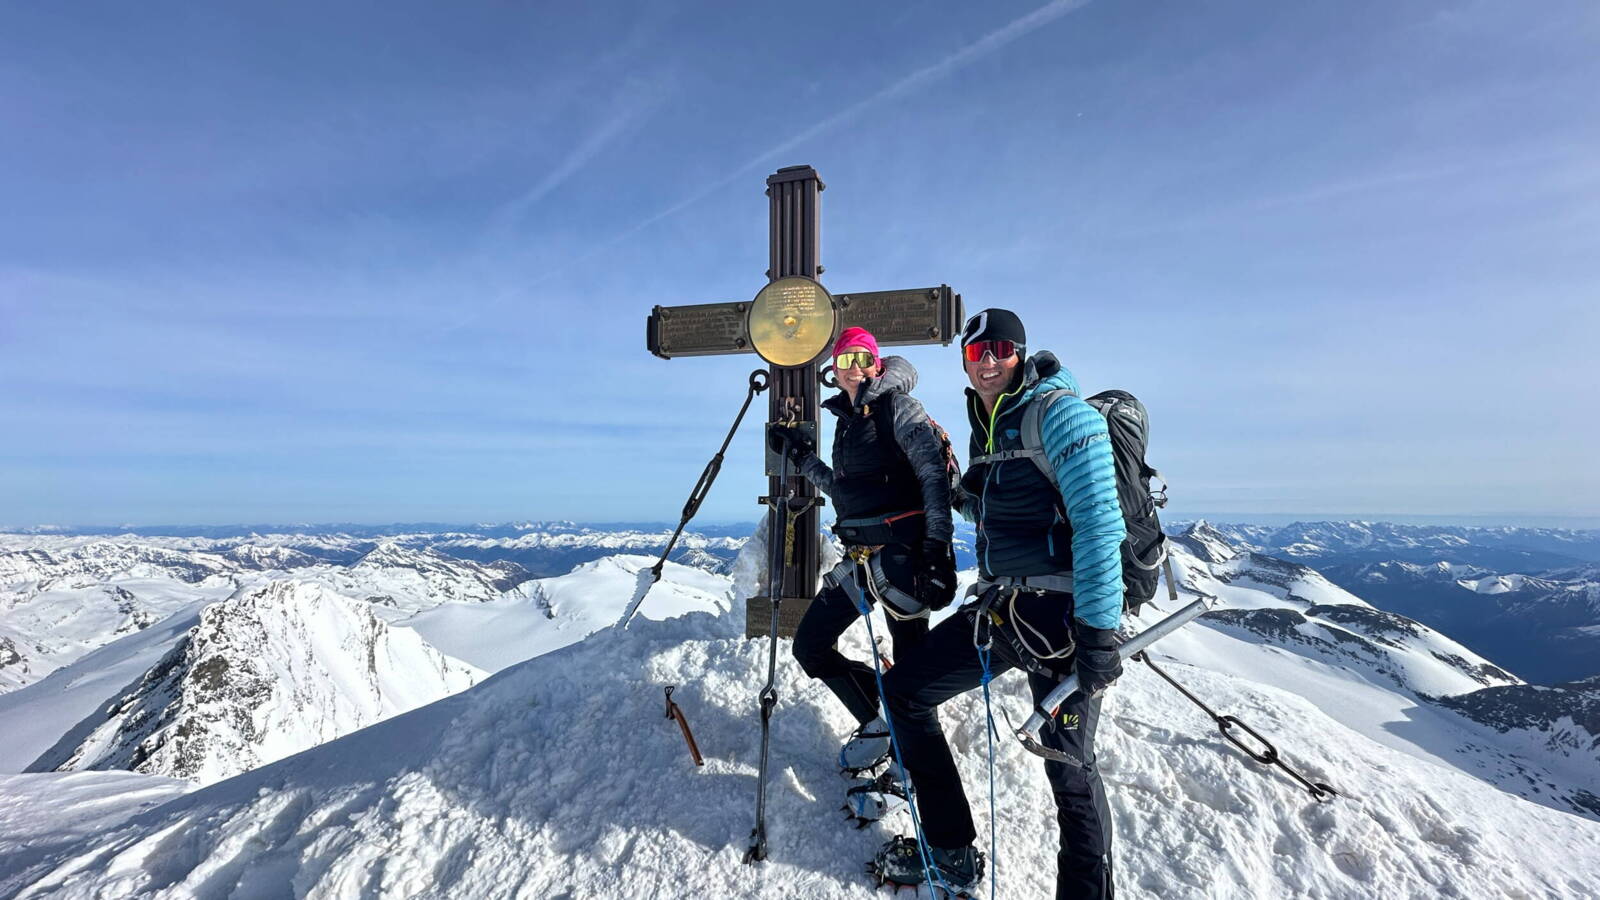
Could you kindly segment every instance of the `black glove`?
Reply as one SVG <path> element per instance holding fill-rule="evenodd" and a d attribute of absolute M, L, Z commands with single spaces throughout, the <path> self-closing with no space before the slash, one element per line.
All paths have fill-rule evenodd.
<path fill-rule="evenodd" d="M 921 542 L 920 566 L 918 578 L 920 598 L 931 610 L 943 609 L 953 601 L 956 589 L 956 570 L 952 547 L 949 542 L 932 539 L 926 539 Z"/>
<path fill-rule="evenodd" d="M 1119 642 L 1115 631 L 1090 627 L 1080 621 L 1075 623 L 1077 646 L 1074 662 L 1074 673 L 1079 677 L 1079 692 L 1088 696 L 1098 694 L 1115 681 L 1122 673 L 1121 659 L 1117 651 Z"/>
<path fill-rule="evenodd" d="M 791 426 L 776 424 L 771 426 L 768 432 L 768 444 L 772 452 L 787 455 L 793 465 L 798 466 L 815 451 L 815 443 L 803 430 Z"/>

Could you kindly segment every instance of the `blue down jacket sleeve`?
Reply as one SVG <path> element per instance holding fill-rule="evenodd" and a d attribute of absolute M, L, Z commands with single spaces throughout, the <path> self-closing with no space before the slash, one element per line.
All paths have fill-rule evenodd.
<path fill-rule="evenodd" d="M 1106 420 L 1092 406 L 1076 396 L 1064 396 L 1049 406 L 1041 423 L 1041 443 L 1056 473 L 1065 510 L 1072 529 L 1072 543 L 1075 617 L 1093 628 L 1114 629 L 1120 625 L 1123 606 L 1121 546 L 1125 536 L 1125 526 L 1116 491 L 1116 475 Z"/>

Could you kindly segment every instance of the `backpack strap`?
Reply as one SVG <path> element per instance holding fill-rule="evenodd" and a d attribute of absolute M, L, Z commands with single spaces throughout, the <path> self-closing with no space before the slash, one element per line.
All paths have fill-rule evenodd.
<path fill-rule="evenodd" d="M 1047 409 L 1057 401 L 1066 396 L 1078 396 L 1069 388 L 1061 388 L 1046 392 L 1030 401 L 1024 411 L 1020 429 L 1021 448 L 973 457 L 968 465 L 999 462 L 1026 457 L 1031 459 L 1052 486 L 1059 492 L 1059 485 L 1056 474 L 1042 445 L 1042 420 Z"/>

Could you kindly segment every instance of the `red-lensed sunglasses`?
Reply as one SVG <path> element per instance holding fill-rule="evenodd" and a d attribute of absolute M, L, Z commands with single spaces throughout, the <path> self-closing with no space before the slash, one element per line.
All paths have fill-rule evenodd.
<path fill-rule="evenodd" d="M 986 354 L 992 355 L 996 361 L 1002 361 L 1011 357 L 1016 353 L 1016 344 L 1010 340 L 986 340 L 971 343 L 964 346 L 964 359 L 969 362 L 980 362 Z"/>

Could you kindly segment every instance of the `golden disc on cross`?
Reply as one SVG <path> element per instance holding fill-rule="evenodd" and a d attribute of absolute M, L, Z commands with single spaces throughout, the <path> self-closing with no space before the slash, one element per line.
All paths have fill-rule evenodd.
<path fill-rule="evenodd" d="M 819 282 L 805 276 L 789 276 L 772 281 L 759 292 L 750 305 L 747 320 L 747 330 L 754 349 L 768 363 L 778 366 L 800 366 L 814 361 L 828 349 L 835 335 L 837 316 L 833 298 Z"/>

